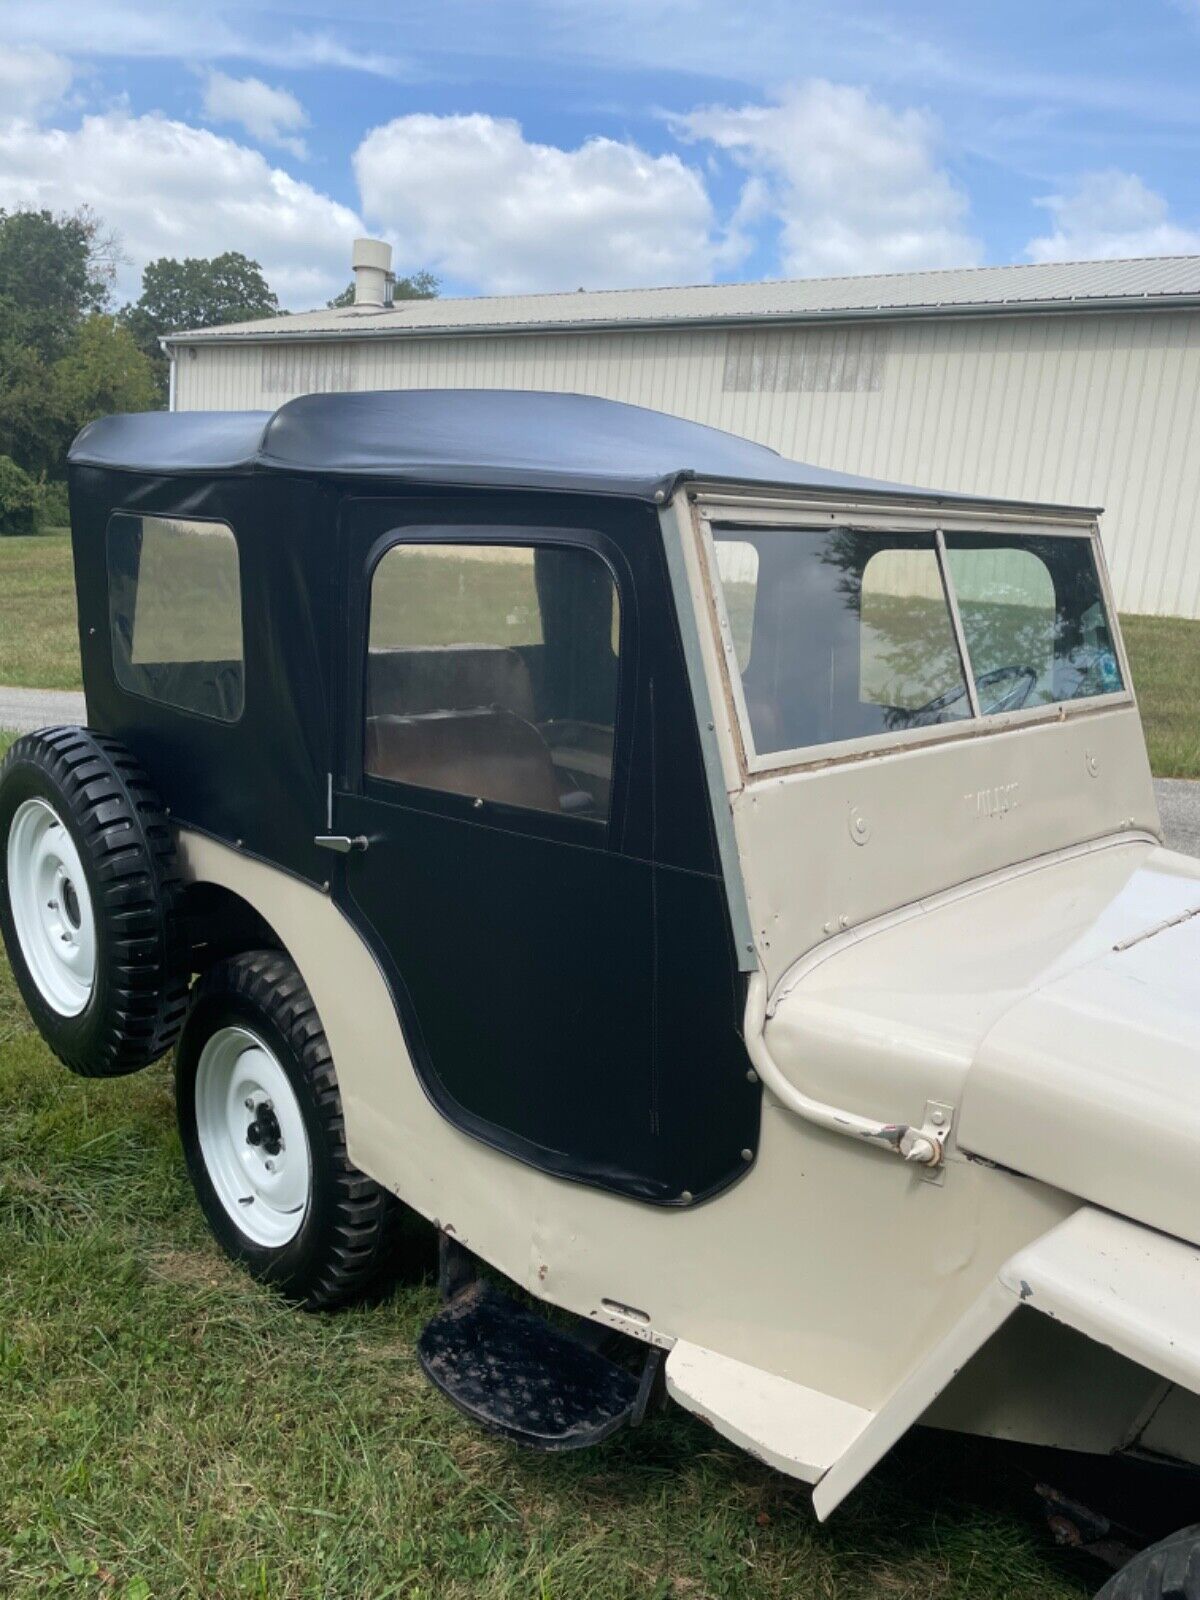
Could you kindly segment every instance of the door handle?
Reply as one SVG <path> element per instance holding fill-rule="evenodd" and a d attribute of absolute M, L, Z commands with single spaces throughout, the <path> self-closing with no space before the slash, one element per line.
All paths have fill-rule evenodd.
<path fill-rule="evenodd" d="M 334 835 L 315 835 L 314 844 L 319 847 L 343 854 L 347 854 L 353 851 L 364 851 L 368 848 L 369 840 L 365 835 L 354 836 Z"/>

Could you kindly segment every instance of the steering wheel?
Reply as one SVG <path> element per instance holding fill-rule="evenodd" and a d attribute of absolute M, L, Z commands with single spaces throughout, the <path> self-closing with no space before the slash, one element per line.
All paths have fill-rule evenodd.
<path fill-rule="evenodd" d="M 999 667 L 982 674 L 975 682 L 978 692 L 1009 680 L 1017 680 L 1009 690 L 986 704 L 980 696 L 980 715 L 990 715 L 1023 708 L 1038 680 L 1038 671 L 1028 666 L 1013 664 Z M 966 695 L 966 685 L 959 685 L 934 698 L 913 714 L 914 718 L 934 718 Z"/>

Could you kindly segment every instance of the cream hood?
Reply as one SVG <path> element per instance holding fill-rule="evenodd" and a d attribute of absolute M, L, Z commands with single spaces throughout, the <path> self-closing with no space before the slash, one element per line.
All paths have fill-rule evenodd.
<path fill-rule="evenodd" d="M 951 1156 L 984 1158 L 1176 1235 L 1200 1242 L 1200 861 L 1126 838 L 1028 867 L 914 908 L 816 952 L 779 986 L 767 1026 L 767 1041 L 778 1065 L 805 1092 L 874 1118 L 920 1123 L 928 1099 L 954 1107 Z"/>

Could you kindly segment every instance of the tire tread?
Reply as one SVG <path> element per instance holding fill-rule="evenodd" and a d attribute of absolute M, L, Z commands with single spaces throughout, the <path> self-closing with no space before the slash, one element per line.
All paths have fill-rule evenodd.
<path fill-rule="evenodd" d="M 307 1309 L 326 1309 L 357 1299 L 393 1259 L 402 1209 L 397 1199 L 354 1166 L 349 1159 L 341 1097 L 329 1045 L 312 997 L 289 956 L 274 949 L 245 952 L 216 964 L 196 986 L 196 1002 L 207 996 L 241 996 L 272 1019 L 298 1059 L 314 1098 L 334 1177 L 334 1209 L 321 1258 L 300 1303 Z"/>
<path fill-rule="evenodd" d="M 1110 1579 L 1097 1594 L 1096 1600 L 1200 1600 L 1200 1523 L 1184 1528 L 1142 1551 Z"/>
<path fill-rule="evenodd" d="M 99 1078 L 131 1074 L 163 1056 L 177 1040 L 186 1015 L 191 971 L 177 913 L 182 884 L 169 816 L 138 762 L 119 741 L 81 727 L 55 727 L 22 736 L 11 746 L 0 766 L 0 787 L 9 773 L 24 763 L 39 768 L 58 789 L 83 840 L 83 850 L 98 887 L 97 922 L 105 921 L 110 937 L 110 981 L 102 1024 L 84 1052 L 50 1038 L 46 1040 L 62 1062 L 80 1076 Z"/>

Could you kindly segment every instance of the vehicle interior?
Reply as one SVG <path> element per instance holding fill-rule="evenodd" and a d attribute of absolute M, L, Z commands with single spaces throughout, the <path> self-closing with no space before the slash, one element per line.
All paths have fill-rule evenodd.
<path fill-rule="evenodd" d="M 384 556 L 375 575 L 366 689 L 365 769 L 377 778 L 539 810 L 606 818 L 611 800 L 617 669 L 618 608 L 612 576 L 594 552 L 563 547 L 500 547 L 450 543 L 443 545 L 397 545 Z"/>

